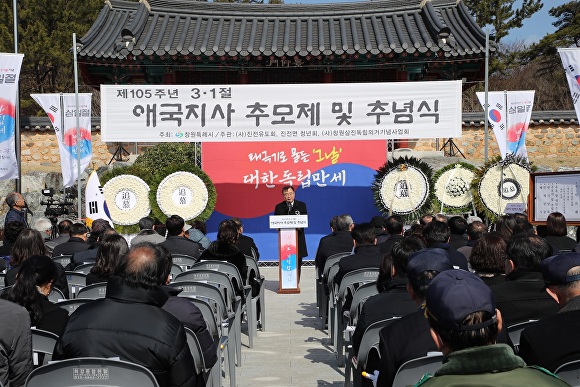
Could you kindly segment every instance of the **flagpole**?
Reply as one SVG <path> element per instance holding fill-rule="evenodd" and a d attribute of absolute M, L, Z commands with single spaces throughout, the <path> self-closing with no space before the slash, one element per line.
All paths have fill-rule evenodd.
<path fill-rule="evenodd" d="M 484 159 L 486 163 L 488 160 L 488 141 L 489 135 L 488 131 L 489 121 L 489 108 L 488 95 L 489 81 L 488 77 L 489 69 L 489 27 L 486 27 L 485 57 L 485 76 L 484 80 L 485 96 L 485 101 L 484 105 L 485 107 L 485 111 L 484 142 Z"/>
<path fill-rule="evenodd" d="M 15 182 L 15 191 L 21 193 L 21 157 L 20 159 L 21 151 L 20 124 L 20 84 L 18 80 L 17 95 L 15 101 L 15 123 L 14 121 L 15 129 L 15 153 L 17 164 L 17 178 Z M 14 50 L 15 54 L 18 54 L 18 25 L 17 0 L 13 0 L 13 13 L 14 35 Z"/>
<path fill-rule="evenodd" d="M 74 78 L 75 84 L 75 111 L 77 134 L 76 136 L 77 161 L 78 174 L 77 179 L 77 218 L 80 222 L 82 215 L 82 202 L 81 179 L 81 136 L 79 110 L 78 80 L 77 56 L 76 37 L 76 33 L 73 33 L 72 41 L 73 45 Z"/>

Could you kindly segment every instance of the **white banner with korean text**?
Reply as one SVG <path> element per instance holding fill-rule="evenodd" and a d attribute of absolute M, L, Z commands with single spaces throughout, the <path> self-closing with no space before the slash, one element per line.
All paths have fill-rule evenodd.
<path fill-rule="evenodd" d="M 79 101 L 79 113 L 80 139 L 77 140 L 78 133 L 75 112 L 76 114 L 76 98 L 74 93 L 65 93 L 63 94 L 31 94 L 32 98 L 44 109 L 52 124 L 58 141 L 59 147 L 64 187 L 69 187 L 75 184 L 78 177 L 79 153 L 80 151 L 80 167 L 81 171 L 85 169 L 91 160 L 92 154 L 91 125 L 91 93 L 81 93 L 78 95 Z"/>
<path fill-rule="evenodd" d="M 577 117 L 580 118 L 580 48 L 558 48 L 558 49 L 563 65 L 568 83 Z"/>
<path fill-rule="evenodd" d="M 16 103 L 18 96 L 18 89 L 19 77 L 24 54 L 16 54 L 0 53 L 0 180 L 18 179 L 18 164 L 15 149 L 15 133 Z"/>
<path fill-rule="evenodd" d="M 500 152 L 503 160 L 508 155 L 521 156 L 527 159 L 527 149 L 525 143 L 526 135 L 532 114 L 535 91 L 531 90 L 525 91 L 497 91 L 488 93 L 488 101 L 489 105 L 488 114 L 489 125 L 493 129 Z M 485 110 L 485 93 L 478 91 L 477 96 L 482 106 Z"/>
<path fill-rule="evenodd" d="M 462 81 L 427 82 L 312 84 L 225 85 L 101 85 L 101 124 L 102 142 L 228 142 L 289 141 L 352 140 L 451 137 L 461 137 Z"/>

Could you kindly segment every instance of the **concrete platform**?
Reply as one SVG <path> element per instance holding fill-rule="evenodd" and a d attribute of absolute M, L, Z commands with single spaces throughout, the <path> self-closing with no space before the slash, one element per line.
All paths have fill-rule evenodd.
<path fill-rule="evenodd" d="M 332 352 L 330 340 L 325 329 L 323 332 L 316 305 L 315 267 L 303 267 L 300 284 L 301 294 L 277 294 L 278 284 L 278 267 L 264 267 L 259 269 L 266 279 L 266 331 L 259 331 L 254 341 L 254 349 L 249 349 L 247 335 L 242 333 L 242 366 L 236 368 L 236 385 L 241 387 L 298 386 L 342 386 L 344 382 L 344 368 L 337 368 L 336 355 Z"/>

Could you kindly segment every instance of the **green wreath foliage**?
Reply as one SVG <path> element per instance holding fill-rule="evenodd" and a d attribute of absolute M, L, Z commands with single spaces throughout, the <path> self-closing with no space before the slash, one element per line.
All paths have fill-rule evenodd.
<path fill-rule="evenodd" d="M 435 185 L 439 179 L 442 174 L 454 168 L 458 165 L 462 166 L 464 168 L 474 172 L 475 175 L 477 168 L 473 165 L 465 162 L 459 161 L 448 165 L 442 168 L 435 172 L 433 176 L 433 204 L 432 213 L 457 214 L 463 214 L 472 210 L 471 203 L 463 207 L 452 207 L 443 205 L 439 200 L 435 194 Z M 471 190 L 471 183 L 470 188 Z"/>
<path fill-rule="evenodd" d="M 414 157 L 404 156 L 387 162 L 377 170 L 371 187 L 376 207 L 383 214 L 389 216 L 393 214 L 399 215 L 406 224 L 415 221 L 428 212 L 432 205 L 434 195 L 433 192 L 433 170 L 428 164 Z M 383 203 L 381 195 L 381 187 L 384 179 L 387 174 L 404 165 L 409 165 L 415 167 L 423 173 L 427 179 L 427 196 L 422 205 L 408 213 L 397 213 L 386 207 Z"/>
<path fill-rule="evenodd" d="M 102 187 L 110 180 L 115 177 L 122 175 L 133 175 L 138 177 L 145 181 L 151 187 L 151 183 L 147 180 L 149 175 L 146 170 L 140 167 L 133 164 L 134 165 L 120 167 L 111 169 L 102 174 L 99 178 Z M 119 225 L 114 223 L 114 227 L 116 231 L 120 234 L 131 234 L 138 233 L 140 230 L 138 224 L 130 225 Z"/>
<path fill-rule="evenodd" d="M 217 201 L 217 193 L 214 184 L 207 174 L 200 168 L 189 162 L 190 163 L 179 164 L 175 163 L 157 171 L 154 174 L 150 175 L 150 179 L 148 182 L 150 186 L 149 198 L 152 215 L 163 223 L 168 218 L 162 211 L 157 202 L 156 196 L 159 185 L 165 177 L 176 172 L 189 172 L 199 177 L 204 183 L 208 192 L 208 202 L 206 208 L 195 218 L 199 220 L 206 221 L 212 214 Z"/>
<path fill-rule="evenodd" d="M 195 143 L 160 143 L 146 150 L 143 154 L 136 158 L 134 165 L 135 166 L 144 170 L 151 174 L 155 174 L 160 170 L 173 164 L 188 165 L 196 162 L 196 157 L 200 154 L 201 150 L 200 145 Z"/>
<path fill-rule="evenodd" d="M 471 190 L 475 207 L 478 214 L 483 214 L 484 218 L 493 223 L 500 216 L 486 207 L 479 193 L 479 186 L 483 177 L 489 169 L 500 163 L 508 164 L 513 163 L 517 164 L 527 169 L 531 172 L 537 171 L 537 167 L 530 162 L 525 157 L 519 156 L 515 157 L 511 156 L 503 162 L 501 155 L 497 155 L 490 159 L 481 167 L 475 170 L 475 177 L 471 184 Z"/>

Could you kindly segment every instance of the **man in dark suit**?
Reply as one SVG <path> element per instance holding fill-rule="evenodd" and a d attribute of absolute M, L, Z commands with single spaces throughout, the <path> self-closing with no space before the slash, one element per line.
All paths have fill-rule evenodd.
<path fill-rule="evenodd" d="M 52 254 L 53 257 L 56 257 L 60 255 L 71 255 L 78 252 L 87 250 L 91 246 L 86 242 L 89 229 L 83 224 L 78 222 L 72 225 L 70 229 L 69 235 L 69 239 L 65 242 L 56 246 Z"/>
<path fill-rule="evenodd" d="M 521 335 L 519 354 L 527 364 L 540 366 L 554 372 L 558 366 L 570 361 L 580 359 L 580 335 L 578 335 L 578 327 L 580 323 L 580 254 L 575 252 L 564 253 L 548 258 L 541 262 L 540 266 L 544 280 L 547 286 L 546 291 L 557 303 L 560 309 L 558 313 L 540 320 L 524 329 Z"/>
<path fill-rule="evenodd" d="M 434 220 L 425 226 L 423 230 L 423 235 L 429 248 L 437 248 L 445 250 L 447 252 L 450 261 L 454 267 L 459 269 L 468 270 L 468 265 L 466 257 L 449 246 L 450 232 L 448 224 L 437 220 Z"/>
<path fill-rule="evenodd" d="M 191 240 L 185 236 L 184 228 L 185 224 L 184 219 L 178 215 L 172 215 L 166 219 L 167 239 L 159 245 L 163 245 L 172 254 L 177 254 L 190 256 L 199 260 L 201 254 L 200 251 L 200 244 Z"/>
<path fill-rule="evenodd" d="M 250 237 L 243 234 L 243 224 L 240 218 L 234 217 L 230 219 L 235 223 L 238 228 L 238 234 L 239 232 L 238 238 L 236 242 L 236 245 L 241 252 L 245 255 L 254 258 L 257 262 L 259 259 L 259 252 L 254 240 Z"/>
<path fill-rule="evenodd" d="M 386 219 L 385 223 L 385 227 L 388 234 L 389 235 L 387 239 L 381 243 L 378 244 L 379 248 L 382 253 L 390 253 L 393 246 L 396 242 L 400 242 L 405 238 L 403 235 L 404 229 L 404 225 L 403 221 L 401 217 L 397 215 L 391 215 Z"/>
<path fill-rule="evenodd" d="M 336 218 L 334 230 L 332 234 L 321 238 L 315 259 L 315 262 L 319 273 L 323 275 L 324 268 L 327 258 L 336 253 L 349 252 L 353 251 L 353 239 L 351 233 L 351 231 L 354 225 L 351 216 L 347 214 L 342 214 Z"/>
<path fill-rule="evenodd" d="M 552 255 L 552 248 L 542 237 L 535 235 L 524 235 L 513 238 L 508 244 L 506 250 L 507 259 L 506 266 L 506 282 L 496 284 L 491 286 L 498 308 L 502 313 L 507 327 L 516 323 L 545 317 L 557 313 L 558 305 L 544 290 L 544 283 L 540 269 L 540 262 L 546 258 Z"/>
<path fill-rule="evenodd" d="M 282 188 L 282 193 L 284 197 L 284 201 L 276 205 L 274 215 L 307 215 L 306 203 L 296 200 L 295 199 L 295 189 L 291 186 L 286 186 Z M 302 258 L 308 255 L 304 229 L 298 229 L 298 269 L 299 279 L 302 263 Z"/>

